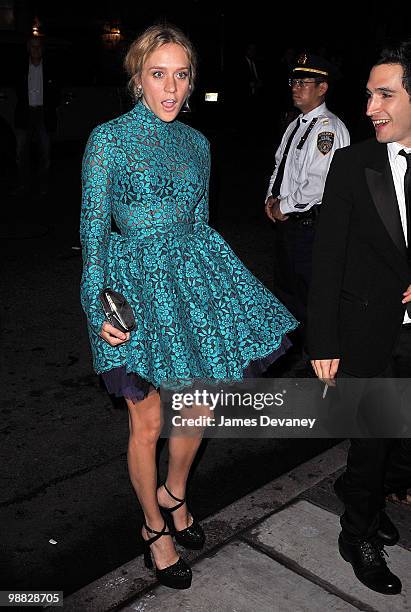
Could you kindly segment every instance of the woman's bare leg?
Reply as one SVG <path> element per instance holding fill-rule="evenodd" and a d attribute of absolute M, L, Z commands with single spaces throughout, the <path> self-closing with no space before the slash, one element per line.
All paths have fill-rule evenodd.
<path fill-rule="evenodd" d="M 164 520 L 159 510 L 156 493 L 157 483 L 156 454 L 156 446 L 161 430 L 162 423 L 159 394 L 154 392 L 140 402 L 134 402 L 130 400 L 126 400 L 129 412 L 129 422 L 130 432 L 127 457 L 129 473 L 132 484 L 144 513 L 145 521 L 148 526 L 157 531 L 162 531 L 164 524 Z M 171 536 L 166 536 L 158 539 L 151 547 L 156 566 L 160 569 L 173 565 L 178 558 Z M 144 539 L 146 540 L 153 536 L 143 528 L 142 533 Z"/>
<path fill-rule="evenodd" d="M 166 480 L 167 487 L 176 498 L 185 499 L 187 478 L 192 464 L 201 442 L 204 429 L 203 427 L 193 427 L 187 428 L 184 432 L 182 426 L 174 429 L 169 440 L 169 459 L 168 472 Z M 187 509 L 187 505 L 185 503 L 182 507 L 173 512 L 173 517 L 175 528 L 179 531 L 186 528 L 192 523 L 192 519 Z M 210 412 L 207 406 L 195 406 L 181 412 L 181 416 L 194 418 L 198 416 L 209 416 Z M 158 501 L 160 505 L 169 508 L 174 506 L 178 503 L 171 498 L 162 485 L 157 492 Z"/>

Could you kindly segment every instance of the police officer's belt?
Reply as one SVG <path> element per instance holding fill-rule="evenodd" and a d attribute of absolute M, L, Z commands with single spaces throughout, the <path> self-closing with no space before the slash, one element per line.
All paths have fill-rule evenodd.
<path fill-rule="evenodd" d="M 312 225 L 316 220 L 319 214 L 319 205 L 315 205 L 308 210 L 309 211 L 298 213 L 289 213 L 289 220 L 300 223 L 304 225 Z"/>

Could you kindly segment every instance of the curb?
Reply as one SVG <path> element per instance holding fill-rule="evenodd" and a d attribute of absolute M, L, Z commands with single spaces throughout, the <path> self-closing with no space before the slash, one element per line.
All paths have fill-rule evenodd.
<path fill-rule="evenodd" d="M 202 558 L 211 554 L 230 540 L 290 502 L 295 498 L 333 473 L 345 466 L 348 446 L 348 442 L 344 441 L 242 498 L 202 521 L 207 538 L 203 551 L 184 551 L 184 558 L 191 564 Z M 68 612 L 107 612 L 117 609 L 155 586 L 157 582 L 143 565 L 141 555 L 86 586 L 64 599 L 64 610 Z"/>

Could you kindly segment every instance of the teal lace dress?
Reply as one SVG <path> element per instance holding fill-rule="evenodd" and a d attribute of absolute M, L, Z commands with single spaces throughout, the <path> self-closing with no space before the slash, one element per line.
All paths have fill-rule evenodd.
<path fill-rule="evenodd" d="M 201 133 L 178 121 L 165 123 L 140 102 L 131 111 L 116 119 L 95 128 L 88 141 L 83 160 L 83 194 L 80 230 L 84 262 L 81 286 L 81 302 L 87 317 L 95 370 L 102 374 L 110 392 L 141 400 L 152 386 L 156 388 L 162 383 L 194 379 L 240 380 L 245 376 L 258 374 L 287 349 L 290 343 L 285 334 L 297 326 L 297 322 L 281 303 L 247 270 L 220 235 L 208 225 L 208 187 L 210 163 L 209 143 Z M 137 321 L 128 343 L 113 348 L 98 335 L 105 318 L 98 295 L 106 286 L 122 293 L 132 306 Z M 120 232 L 111 232 L 111 216 Z"/>

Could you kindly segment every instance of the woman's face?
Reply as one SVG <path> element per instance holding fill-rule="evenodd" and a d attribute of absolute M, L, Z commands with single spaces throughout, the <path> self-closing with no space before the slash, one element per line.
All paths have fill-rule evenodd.
<path fill-rule="evenodd" d="M 181 45 L 174 43 L 167 43 L 152 52 L 147 58 L 143 66 L 140 83 L 143 90 L 143 103 L 148 107 L 163 121 L 170 122 L 176 118 L 189 92 L 189 80 L 190 68 L 187 53 Z"/>

